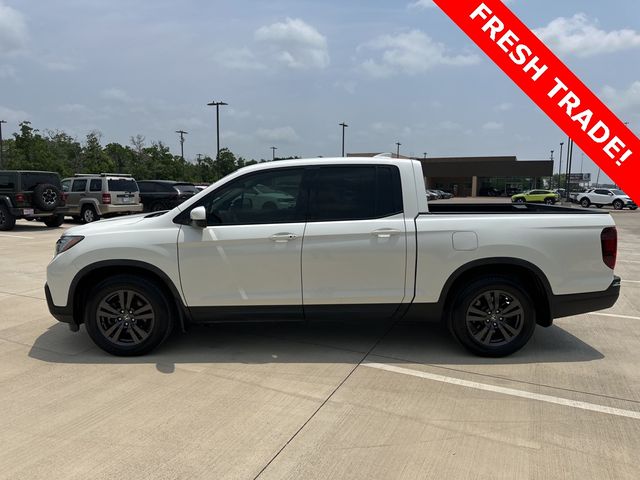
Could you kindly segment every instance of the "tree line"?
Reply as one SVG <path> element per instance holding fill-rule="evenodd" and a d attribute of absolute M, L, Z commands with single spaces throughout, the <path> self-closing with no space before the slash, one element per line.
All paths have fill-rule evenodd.
<path fill-rule="evenodd" d="M 127 173 L 140 180 L 145 179 L 179 180 L 197 183 L 211 183 L 244 166 L 255 164 L 260 162 L 237 157 L 228 149 L 222 149 L 217 160 L 208 156 L 199 156 L 197 162 L 189 162 L 171 153 L 169 147 L 159 141 L 147 144 L 144 137 L 140 135 L 131 138 L 129 146 L 113 142 L 103 146 L 100 132 L 96 131 L 89 132 L 82 143 L 64 132 L 47 130 L 41 132 L 33 127 L 28 120 L 19 124 L 19 132 L 13 134 L 13 138 L 4 141 L 2 169 L 53 171 L 59 173 L 62 178 L 72 176 L 77 173 L 95 173 L 110 172 Z"/>

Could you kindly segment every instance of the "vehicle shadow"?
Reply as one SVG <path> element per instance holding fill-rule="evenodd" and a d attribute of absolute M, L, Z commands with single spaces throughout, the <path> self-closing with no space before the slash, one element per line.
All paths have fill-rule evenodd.
<path fill-rule="evenodd" d="M 179 364 L 224 364 L 237 363 L 250 364 L 283 363 L 358 363 L 373 348 L 368 360 L 379 362 L 404 361 L 418 363 L 444 365 L 512 365 L 536 363 L 585 362 L 604 358 L 603 354 L 560 327 L 538 328 L 529 344 L 514 355 L 499 359 L 477 357 L 464 350 L 442 325 L 412 323 L 392 325 L 386 323 L 345 322 L 339 323 L 321 323 L 313 325 L 295 324 L 257 324 L 194 326 L 186 333 L 176 332 L 160 348 L 143 357 L 116 357 L 105 353 L 94 345 L 83 328 L 77 333 L 71 333 L 65 325 L 55 324 L 37 338 L 29 353 L 30 357 L 46 362 L 76 364 L 156 364 L 156 368 L 163 373 L 172 373 Z"/>

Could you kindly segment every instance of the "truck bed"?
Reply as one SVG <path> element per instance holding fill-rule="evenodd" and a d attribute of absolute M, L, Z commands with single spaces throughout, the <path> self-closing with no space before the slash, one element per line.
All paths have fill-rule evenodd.
<path fill-rule="evenodd" d="M 437 203 L 429 202 L 429 214 L 445 214 L 449 215 L 454 214 L 512 214 L 517 213 L 540 214 L 610 214 L 605 210 L 600 210 L 555 206 L 529 203 L 521 204 L 494 203 L 478 204 L 471 203 L 467 204 L 449 203 Z"/>

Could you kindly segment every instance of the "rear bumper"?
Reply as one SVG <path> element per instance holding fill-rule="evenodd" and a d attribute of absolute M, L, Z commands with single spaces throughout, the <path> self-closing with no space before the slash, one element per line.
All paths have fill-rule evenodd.
<path fill-rule="evenodd" d="M 609 288 L 604 291 L 565 295 L 554 295 L 551 299 L 551 311 L 553 319 L 601 310 L 608 308 L 614 305 L 619 297 L 621 282 L 620 277 L 614 276 L 614 279 Z"/>
<path fill-rule="evenodd" d="M 73 313 L 73 308 L 70 304 L 64 307 L 59 307 L 54 304 L 52 298 L 49 287 L 46 283 L 44 289 L 48 308 L 52 316 L 57 320 L 61 322 L 69 324 L 69 328 L 73 331 L 78 331 L 79 327 L 78 323 L 75 321 Z"/>
<path fill-rule="evenodd" d="M 102 204 L 99 206 L 100 214 L 101 216 L 105 215 L 114 214 L 118 214 L 139 213 L 143 212 L 143 205 L 140 203 L 136 204 L 123 204 L 119 205 L 109 204 Z"/>
<path fill-rule="evenodd" d="M 64 214 L 68 211 L 68 207 L 58 207 L 51 211 L 45 211 L 39 210 L 33 207 L 26 208 L 12 208 L 9 210 L 12 215 L 19 218 L 26 217 L 30 218 L 43 217 L 53 216 L 55 215 Z M 31 209 L 34 213 L 28 213 Z"/>

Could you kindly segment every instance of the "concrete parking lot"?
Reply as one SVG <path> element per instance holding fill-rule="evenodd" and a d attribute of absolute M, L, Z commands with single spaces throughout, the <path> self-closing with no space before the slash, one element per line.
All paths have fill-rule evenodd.
<path fill-rule="evenodd" d="M 549 329 L 538 328 L 531 342 L 519 353 L 504 359 L 483 359 L 467 354 L 439 325 L 390 325 L 346 322 L 314 326 L 277 325 L 196 327 L 185 334 L 178 333 L 150 356 L 130 359 L 108 356 L 92 344 L 83 328 L 75 334 L 49 316 L 43 292 L 46 265 L 52 256 L 55 241 L 66 227 L 50 230 L 35 222 L 19 221 L 15 230 L 0 234 L 0 479 L 314 479 L 423 479 L 523 479 L 636 479 L 640 477 L 640 248 L 640 212 L 612 212 L 619 230 L 619 253 L 616 271 L 624 280 L 619 302 L 608 311 L 560 319 Z"/>

